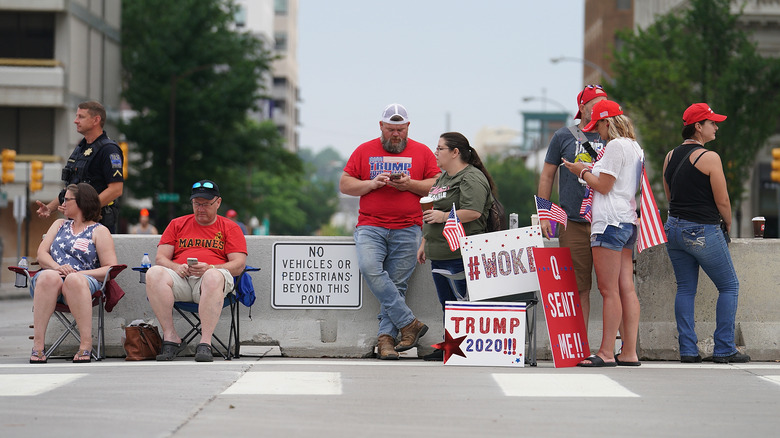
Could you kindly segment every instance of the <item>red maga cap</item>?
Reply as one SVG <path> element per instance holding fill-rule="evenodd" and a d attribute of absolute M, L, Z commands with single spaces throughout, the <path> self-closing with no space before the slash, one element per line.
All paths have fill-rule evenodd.
<path fill-rule="evenodd" d="M 592 109 L 592 117 L 590 122 L 583 129 L 583 131 L 588 132 L 593 131 L 597 122 L 603 119 L 623 114 L 622 109 L 618 103 L 610 100 L 604 100 L 596 103 Z"/>
<path fill-rule="evenodd" d="M 688 107 L 683 114 L 683 119 L 684 125 L 688 125 L 705 120 L 711 120 L 715 122 L 721 122 L 726 120 L 726 116 L 714 113 L 707 103 L 696 103 Z"/>
<path fill-rule="evenodd" d="M 577 106 L 579 109 L 579 105 L 583 105 L 592 100 L 598 97 L 603 97 L 608 98 L 607 93 L 603 89 L 602 85 L 588 85 L 577 95 Z M 574 118 L 575 119 L 581 119 L 581 113 L 578 108 L 578 111 Z"/>

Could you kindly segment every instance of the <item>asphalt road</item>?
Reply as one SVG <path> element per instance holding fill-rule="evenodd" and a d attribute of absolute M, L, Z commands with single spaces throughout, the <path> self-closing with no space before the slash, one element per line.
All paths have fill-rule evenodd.
<path fill-rule="evenodd" d="M 777 436 L 780 425 L 780 363 L 753 363 L 741 365 L 685 364 L 674 362 L 646 362 L 639 368 L 622 367 L 602 369 L 554 368 L 550 362 L 540 362 L 538 367 L 515 368 L 446 366 L 411 358 L 393 362 L 365 359 L 325 359 L 257 358 L 197 363 L 187 356 L 168 363 L 134 362 L 112 359 L 90 364 L 72 364 L 58 358 L 45 365 L 29 365 L 31 306 L 30 299 L 0 300 L 0 437 L 55 436 L 165 437 L 260 436 L 276 437 L 415 436 L 449 437 L 516 436 L 570 437 L 575 436 Z"/>

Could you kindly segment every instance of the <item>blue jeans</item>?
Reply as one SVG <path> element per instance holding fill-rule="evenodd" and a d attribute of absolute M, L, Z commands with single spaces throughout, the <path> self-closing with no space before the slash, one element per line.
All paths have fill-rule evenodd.
<path fill-rule="evenodd" d="M 443 310 L 446 301 L 468 301 L 467 283 L 465 278 L 460 280 L 454 280 L 438 273 L 432 273 L 432 277 L 437 290 L 437 294 Z M 464 272 L 464 267 L 462 258 L 447 260 L 431 260 L 431 264 L 432 270 L 439 269 L 446 270 L 453 274 Z"/>
<path fill-rule="evenodd" d="M 379 324 L 378 336 L 386 334 L 395 338 L 401 328 L 413 322 L 415 317 L 405 301 L 408 281 L 412 274 L 416 265 L 416 254 L 421 242 L 422 231 L 419 225 L 401 229 L 389 229 L 372 226 L 358 226 L 354 234 L 360 271 L 369 288 L 380 303 Z"/>
<path fill-rule="evenodd" d="M 714 333 L 714 349 L 713 356 L 721 357 L 731 355 L 737 352 L 734 339 L 735 331 L 735 319 L 738 300 L 739 284 L 727 244 L 719 225 L 701 224 L 669 216 L 664 228 L 668 237 L 667 250 L 677 279 L 677 292 L 675 302 L 675 314 L 677 323 L 681 356 L 698 356 L 697 337 L 695 332 L 694 309 L 700 266 L 714 283 L 719 293 L 716 308 L 716 329 Z"/>

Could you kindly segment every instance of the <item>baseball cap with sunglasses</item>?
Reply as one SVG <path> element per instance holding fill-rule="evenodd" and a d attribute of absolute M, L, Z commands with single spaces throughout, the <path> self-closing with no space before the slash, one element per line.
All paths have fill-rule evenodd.
<path fill-rule="evenodd" d="M 190 200 L 197 198 L 209 199 L 210 200 L 221 195 L 218 188 L 217 184 L 212 181 L 208 180 L 202 180 L 193 184 L 191 194 Z"/>

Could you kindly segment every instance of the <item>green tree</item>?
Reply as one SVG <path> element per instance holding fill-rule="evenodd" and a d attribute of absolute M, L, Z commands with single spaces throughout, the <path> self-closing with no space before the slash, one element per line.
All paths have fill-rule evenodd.
<path fill-rule="evenodd" d="M 616 51 L 612 66 L 617 82 L 609 92 L 611 97 L 620 102 L 636 124 L 646 156 L 650 163 L 652 179 L 658 183 L 661 179 L 660 170 L 666 153 L 682 142 L 682 113 L 691 103 L 706 102 L 717 112 L 729 116 L 718 131 L 717 140 L 707 145 L 719 153 L 723 161 L 731 202 L 738 205 L 745 190 L 744 186 L 757 153 L 777 127 L 780 105 L 780 60 L 761 57 L 747 34 L 738 26 L 738 16 L 731 13 L 729 0 L 691 0 L 689 9 L 662 16 L 646 29 L 635 32 L 626 31 L 618 34 L 623 43 Z"/>
<path fill-rule="evenodd" d="M 238 193 L 247 193 L 257 175 L 263 173 L 300 172 L 301 166 L 297 157 L 283 151 L 283 141 L 272 124 L 249 124 L 246 114 L 263 94 L 260 78 L 268 70 L 271 57 L 257 37 L 233 30 L 234 4 L 226 0 L 183 0 L 172 2 L 156 0 L 123 1 L 122 56 L 124 71 L 124 98 L 138 114 L 122 127 L 129 141 L 136 143 L 139 158 L 131 162 L 132 170 L 127 184 L 137 197 L 147 197 L 169 191 L 170 159 L 169 126 L 174 115 L 173 129 L 175 141 L 173 191 L 185 197 L 193 182 L 205 178 L 216 180 L 230 204 L 235 206 L 246 200 L 245 208 L 251 208 L 256 201 L 248 197 L 234 198 Z M 181 202 L 175 206 L 174 216 L 192 211 L 187 202 Z M 157 209 L 167 210 L 167 206 L 156 205 Z"/>
<path fill-rule="evenodd" d="M 484 162 L 485 166 L 497 186 L 498 198 L 505 207 L 507 214 L 517 213 L 520 227 L 530 226 L 530 216 L 536 212 L 533 196 L 536 194 L 537 178 L 532 170 L 527 169 L 524 158 L 512 156 L 501 159 L 489 155 Z"/>

